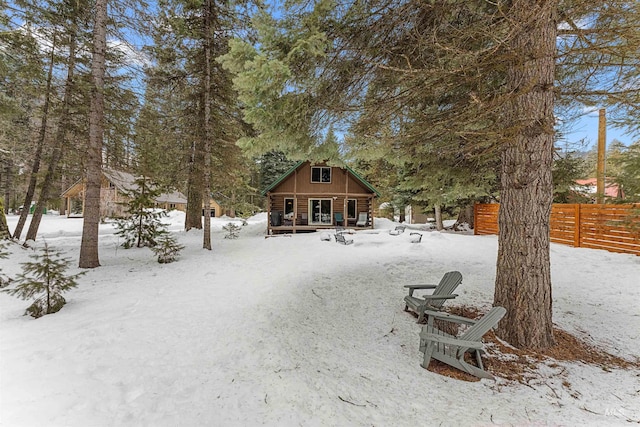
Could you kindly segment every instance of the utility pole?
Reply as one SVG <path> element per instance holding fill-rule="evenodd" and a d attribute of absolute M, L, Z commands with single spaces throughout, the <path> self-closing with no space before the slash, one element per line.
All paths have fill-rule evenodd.
<path fill-rule="evenodd" d="M 604 204 L 605 184 L 605 163 L 606 141 L 606 115 L 605 109 L 600 109 L 599 112 L 598 145 L 597 168 L 597 178 L 596 199 L 598 204 Z"/>

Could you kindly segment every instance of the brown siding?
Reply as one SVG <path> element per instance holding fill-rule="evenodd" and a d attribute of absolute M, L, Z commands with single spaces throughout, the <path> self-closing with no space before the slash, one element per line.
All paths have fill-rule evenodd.
<path fill-rule="evenodd" d="M 277 187 L 272 190 L 272 193 L 282 194 L 283 193 L 314 194 L 331 196 L 339 194 L 356 194 L 371 194 L 371 190 L 365 187 L 346 170 L 336 167 L 331 167 L 331 183 L 319 183 L 311 182 L 311 171 L 312 165 L 308 163 L 304 163 L 293 173 L 280 183 Z M 325 166 L 319 164 L 314 166 Z"/>
<path fill-rule="evenodd" d="M 302 226 L 301 217 L 305 213 L 309 222 L 311 221 L 309 210 L 309 199 L 332 199 L 332 224 L 335 220 L 335 213 L 342 213 L 344 218 L 347 219 L 346 199 L 356 199 L 357 203 L 355 216 L 350 223 L 343 225 L 354 225 L 359 212 L 368 212 L 371 218 L 373 211 L 372 201 L 376 194 L 365 186 L 346 169 L 331 166 L 331 183 L 321 183 L 311 182 L 313 166 L 330 167 L 323 164 L 312 165 L 307 161 L 301 165 L 268 193 L 269 201 L 269 212 L 278 211 L 284 212 L 284 200 L 292 197 L 295 201 L 296 225 Z M 309 223 L 309 229 L 315 225 Z M 291 224 L 283 224 L 288 227 Z"/>

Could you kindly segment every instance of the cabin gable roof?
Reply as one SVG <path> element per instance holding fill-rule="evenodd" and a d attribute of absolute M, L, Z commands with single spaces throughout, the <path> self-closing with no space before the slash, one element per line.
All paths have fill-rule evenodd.
<path fill-rule="evenodd" d="M 277 179 L 273 183 L 263 190 L 261 194 L 265 196 L 274 189 L 276 188 L 285 181 L 299 168 L 303 165 L 311 162 L 307 161 L 299 161 Z M 336 168 L 345 170 L 358 182 L 364 187 L 373 193 L 378 198 L 380 194 L 372 185 L 356 172 L 348 166 L 344 165 L 346 166 L 341 167 L 333 166 Z"/>

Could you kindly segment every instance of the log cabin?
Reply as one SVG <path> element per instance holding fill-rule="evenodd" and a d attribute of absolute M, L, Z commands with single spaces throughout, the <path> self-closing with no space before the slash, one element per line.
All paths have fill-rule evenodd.
<path fill-rule="evenodd" d="M 335 228 L 337 226 L 361 228 L 373 228 L 374 224 L 373 216 L 374 199 L 380 195 L 375 188 L 351 168 L 331 166 L 324 163 L 314 164 L 308 161 L 299 161 L 261 193 L 267 198 L 267 235 L 315 231 L 321 229 Z"/>

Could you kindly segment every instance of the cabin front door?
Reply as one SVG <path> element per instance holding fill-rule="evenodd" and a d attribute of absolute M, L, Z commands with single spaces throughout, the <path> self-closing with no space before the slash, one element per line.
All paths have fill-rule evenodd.
<path fill-rule="evenodd" d="M 332 199 L 310 199 L 309 201 L 310 223 L 318 225 L 332 225 Z"/>

